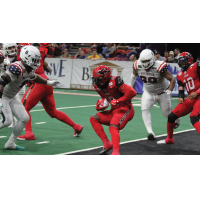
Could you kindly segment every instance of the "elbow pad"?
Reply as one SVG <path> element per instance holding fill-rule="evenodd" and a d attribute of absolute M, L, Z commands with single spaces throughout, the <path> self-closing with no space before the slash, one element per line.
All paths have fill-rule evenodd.
<path fill-rule="evenodd" d="M 9 82 L 9 80 L 3 75 L 1 76 L 0 85 L 3 85 L 5 87 Z"/>

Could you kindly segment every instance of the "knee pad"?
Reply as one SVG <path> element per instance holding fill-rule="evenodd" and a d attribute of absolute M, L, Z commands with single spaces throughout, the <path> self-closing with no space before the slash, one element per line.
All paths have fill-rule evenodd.
<path fill-rule="evenodd" d="M 174 123 L 177 118 L 178 120 L 178 117 L 172 112 L 171 112 L 168 117 L 168 122 L 170 123 Z"/>
<path fill-rule="evenodd" d="M 30 119 L 29 115 L 27 114 L 22 117 L 24 118 L 18 119 L 21 121 L 27 123 Z"/>
<path fill-rule="evenodd" d="M 193 116 L 191 116 L 190 119 L 191 122 L 194 127 L 194 125 L 195 123 L 199 121 L 199 117 Z"/>

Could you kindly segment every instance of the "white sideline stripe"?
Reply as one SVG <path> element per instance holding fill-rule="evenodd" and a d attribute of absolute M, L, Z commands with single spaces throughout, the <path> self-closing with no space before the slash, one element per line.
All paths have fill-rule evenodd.
<path fill-rule="evenodd" d="M 35 144 L 40 144 L 49 143 L 49 141 L 46 141 L 42 142 L 38 142 Z"/>
<path fill-rule="evenodd" d="M 100 146 L 96 147 L 85 149 L 75 151 L 67 152 L 68 153 L 54 154 L 57 155 L 64 155 L 76 153 L 87 151 L 97 149 L 102 147 L 103 146 Z M 147 140 L 147 138 L 143 138 L 141 139 L 133 140 L 120 143 L 120 145 L 128 143 L 140 141 L 145 140 Z M 196 129 L 189 129 L 185 130 L 172 133 L 175 134 L 176 134 L 185 132 L 194 130 Z M 163 136 L 165 136 L 168 134 L 163 134 L 155 137 L 158 138 Z"/>
<path fill-rule="evenodd" d="M 59 110 L 65 109 L 78 108 L 92 107 L 97 106 L 95 105 L 88 105 L 86 106 L 78 106 L 70 107 L 66 107 L 56 108 Z M 45 109 L 42 109 L 38 110 L 32 110 L 29 112 L 34 112 L 45 111 Z M 131 103 L 134 105 L 136 103 L 140 103 L 136 101 L 136 102 Z"/>
<path fill-rule="evenodd" d="M 8 136 L 0 136 L 0 138 L 4 138 Z"/>
<path fill-rule="evenodd" d="M 34 123 L 37 124 L 45 124 L 47 122 L 37 122 L 39 123 Z"/>

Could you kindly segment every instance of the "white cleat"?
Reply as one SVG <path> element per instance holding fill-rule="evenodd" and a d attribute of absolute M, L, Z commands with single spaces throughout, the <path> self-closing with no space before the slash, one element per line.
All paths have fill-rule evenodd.
<path fill-rule="evenodd" d="M 13 123 L 9 126 L 7 127 L 9 128 L 13 128 L 14 127 Z"/>
<path fill-rule="evenodd" d="M 165 140 L 161 140 L 156 143 L 158 144 L 166 144 L 166 141 Z"/>

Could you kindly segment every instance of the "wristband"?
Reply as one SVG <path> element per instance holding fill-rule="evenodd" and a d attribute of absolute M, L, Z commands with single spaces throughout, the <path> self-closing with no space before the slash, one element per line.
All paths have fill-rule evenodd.
<path fill-rule="evenodd" d="M 200 93 L 200 88 L 196 91 L 195 91 L 197 94 L 198 96 Z"/>
<path fill-rule="evenodd" d="M 185 97 L 184 90 L 179 90 L 179 98 L 183 98 L 184 100 Z"/>
<path fill-rule="evenodd" d="M 169 90 L 164 91 L 168 94 L 171 94 L 173 92 Z"/>

